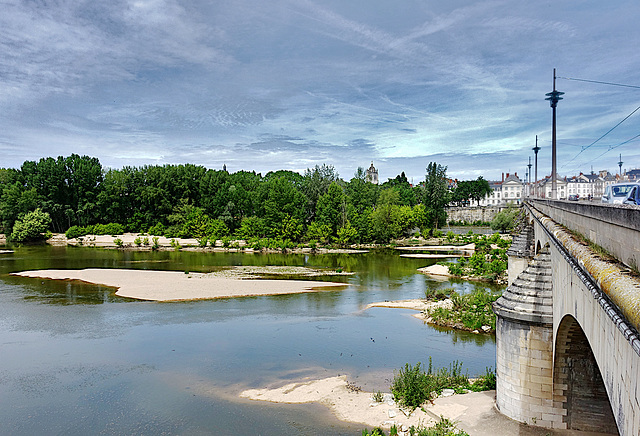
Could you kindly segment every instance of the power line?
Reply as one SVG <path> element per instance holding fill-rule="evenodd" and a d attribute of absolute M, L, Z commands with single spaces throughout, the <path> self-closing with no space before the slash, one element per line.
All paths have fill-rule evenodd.
<path fill-rule="evenodd" d="M 563 165 L 563 167 L 575 160 L 577 157 L 592 146 L 594 145 L 610 133 L 616 128 L 629 118 L 636 112 L 640 110 L 640 106 L 639 106 L 613 127 L 600 137 L 587 146 L 586 147 L 582 147 L 581 151 L 575 156 Z"/>
<path fill-rule="evenodd" d="M 557 78 L 559 79 L 563 79 L 567 80 L 584 82 L 600 84 L 615 86 L 631 88 L 638 89 L 640 89 L 640 86 L 633 85 L 621 84 L 610 82 L 592 80 L 576 78 L 562 77 L 558 76 Z"/>
<path fill-rule="evenodd" d="M 601 154 L 590 161 L 588 161 L 582 164 L 581 165 L 587 165 L 595 161 L 596 161 L 609 152 L 621 146 L 640 138 L 640 134 L 638 134 L 631 138 L 616 145 L 609 145 L 607 150 L 606 150 Z M 578 166 L 574 167 L 574 170 L 577 170 L 580 166 L 580 165 Z"/>

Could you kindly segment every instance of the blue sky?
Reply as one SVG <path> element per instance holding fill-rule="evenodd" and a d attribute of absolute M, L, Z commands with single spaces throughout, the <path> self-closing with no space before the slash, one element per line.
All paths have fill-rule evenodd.
<path fill-rule="evenodd" d="M 550 173 L 551 110 L 544 94 L 552 90 L 553 67 L 557 68 L 557 89 L 566 93 L 558 108 L 558 171 L 561 176 L 603 169 L 616 172 L 619 153 L 628 168 L 640 167 L 639 138 L 626 142 L 640 133 L 640 110 L 595 144 L 591 144 L 640 106 L 640 89 L 566 80 L 576 78 L 640 86 L 640 5 L 635 1 L 568 1 L 288 0 L 112 0 L 108 2 L 89 0 L 0 0 L 0 167 L 19 167 L 23 161 L 74 153 L 98 157 L 105 167 L 192 163 L 209 167 L 262 172 L 281 169 L 300 171 L 321 164 L 333 164 L 343 179 L 350 179 L 358 166 L 377 165 L 382 181 L 404 171 L 410 180 L 421 181 L 429 161 L 447 165 L 450 177 L 499 179 L 504 171 L 524 175 L 536 134 L 539 138 L 539 176 Z"/>

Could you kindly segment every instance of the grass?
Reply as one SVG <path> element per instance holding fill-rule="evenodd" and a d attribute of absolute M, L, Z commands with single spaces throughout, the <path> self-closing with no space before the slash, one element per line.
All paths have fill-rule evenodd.
<path fill-rule="evenodd" d="M 430 427 L 418 426 L 419 427 L 413 426 L 409 429 L 409 436 L 469 436 L 469 434 L 462 430 L 458 429 L 454 422 L 441 416 L 440 421 L 439 421 L 434 425 Z M 387 436 L 383 429 L 379 428 L 374 428 L 370 433 L 367 429 L 362 431 L 362 436 Z M 398 436 L 398 431 L 396 425 L 392 426 L 388 436 Z"/>

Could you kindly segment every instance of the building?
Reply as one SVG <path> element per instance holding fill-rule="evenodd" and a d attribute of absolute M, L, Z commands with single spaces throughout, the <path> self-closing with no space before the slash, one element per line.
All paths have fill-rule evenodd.
<path fill-rule="evenodd" d="M 492 192 L 480 201 L 480 206 L 497 206 L 511 204 L 519 204 L 522 202 L 524 195 L 524 185 L 516 173 L 512 174 L 506 173 L 506 179 L 504 173 L 503 176 L 502 181 L 490 181 L 489 184 L 492 190 Z"/>
<path fill-rule="evenodd" d="M 378 184 L 379 182 L 378 174 L 378 170 L 374 167 L 373 162 L 371 162 L 371 166 L 367 169 L 366 174 L 366 181 L 370 182 L 371 183 Z"/>
<path fill-rule="evenodd" d="M 547 176 L 538 182 L 537 188 L 540 198 L 552 198 L 552 183 L 551 176 Z M 556 176 L 557 199 L 567 199 L 567 179 Z"/>

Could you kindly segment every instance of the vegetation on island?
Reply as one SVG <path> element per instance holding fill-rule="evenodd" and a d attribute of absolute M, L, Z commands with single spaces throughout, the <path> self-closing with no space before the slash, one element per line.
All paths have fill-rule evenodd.
<path fill-rule="evenodd" d="M 474 234 L 471 230 L 465 235 L 456 235 L 452 232 L 448 232 L 445 237 L 448 242 L 454 244 L 468 244 L 473 243 L 475 246 L 475 252 L 469 257 L 460 257 L 454 262 L 442 262 L 441 264 L 447 266 L 450 274 L 459 277 L 472 277 L 481 278 L 490 281 L 500 281 L 504 279 L 508 264 L 508 259 L 506 253 L 511 244 L 511 240 L 503 238 L 500 234 L 486 235 Z"/>
<path fill-rule="evenodd" d="M 464 330 L 489 333 L 495 331 L 496 323 L 496 317 L 492 309 L 492 304 L 500 297 L 501 293 L 482 290 L 477 290 L 471 293 L 465 294 L 460 294 L 452 288 L 447 289 L 429 290 L 425 291 L 425 296 L 428 301 L 438 301 L 446 299 L 451 299 L 451 307 L 435 307 L 427 310 L 425 314 L 433 324 Z"/>
<path fill-rule="evenodd" d="M 424 183 L 413 187 L 403 173 L 379 185 L 367 182 L 365 169 L 359 168 L 349 181 L 342 180 L 332 166 L 322 165 L 306 170 L 304 174 L 283 170 L 262 174 L 246 171 L 230 173 L 225 170 L 215 170 L 192 164 L 132 167 L 104 169 L 97 158 L 73 154 L 67 157 L 43 158 L 38 161 L 25 161 L 19 169 L 0 169 L 0 233 L 4 233 L 17 242 L 28 239 L 35 230 L 65 233 L 70 238 L 91 234 L 118 234 L 117 230 L 172 238 L 189 237 L 198 239 L 201 246 L 223 238 L 247 240 L 251 242 L 273 240 L 284 246 L 297 243 L 347 245 L 357 243 L 387 243 L 393 239 L 409 235 L 419 229 L 425 234 L 446 224 L 446 207 L 451 198 L 446 177 L 446 167 L 432 162 L 427 166 Z M 48 218 L 44 229 L 37 226 L 24 230 L 32 221 L 29 216 L 37 211 Z"/>

